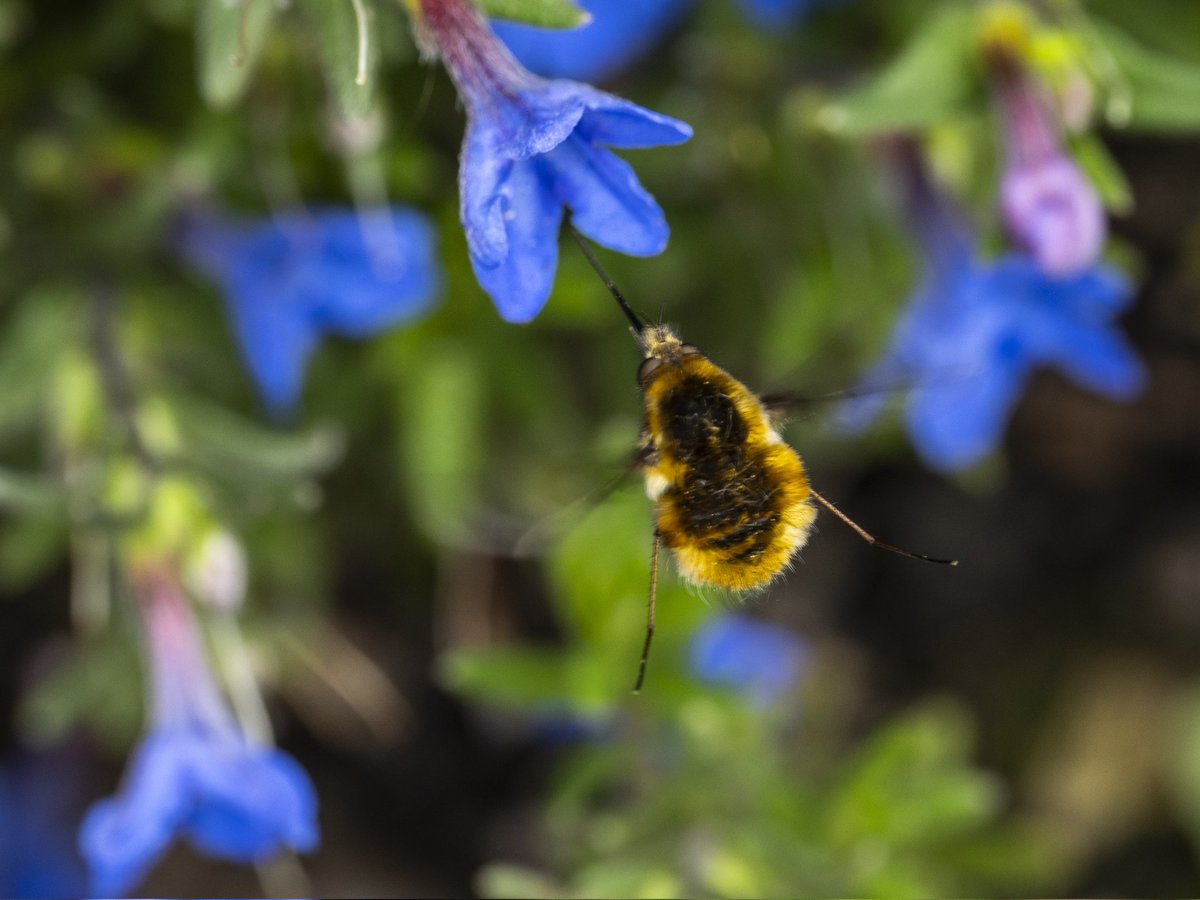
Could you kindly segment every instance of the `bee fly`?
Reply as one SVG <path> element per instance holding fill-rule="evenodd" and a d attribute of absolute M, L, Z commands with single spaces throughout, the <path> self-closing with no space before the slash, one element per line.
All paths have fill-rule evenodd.
<path fill-rule="evenodd" d="M 634 463 L 644 476 L 646 493 L 655 505 L 655 528 L 651 554 L 647 628 L 634 691 L 641 691 L 654 630 L 658 559 L 662 545 L 673 552 L 679 572 L 689 581 L 741 593 L 763 587 L 783 572 L 808 539 L 820 504 L 872 545 L 918 560 L 954 566 L 958 561 L 935 559 L 884 543 L 865 531 L 810 486 L 799 454 L 781 438 L 772 409 L 744 385 L 711 362 L 695 346 L 681 342 L 669 326 L 648 324 L 632 310 L 582 238 L 572 230 L 573 236 L 631 324 L 632 332 L 645 356 L 636 375 L 644 400 L 644 422 Z"/>

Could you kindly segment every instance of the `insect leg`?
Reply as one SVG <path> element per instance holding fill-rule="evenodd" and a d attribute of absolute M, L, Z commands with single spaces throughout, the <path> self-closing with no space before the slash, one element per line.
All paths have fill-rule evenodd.
<path fill-rule="evenodd" d="M 814 498 L 858 534 L 863 539 L 870 544 L 906 557 L 938 564 L 957 566 L 958 560 L 939 559 L 908 551 L 890 544 L 880 541 L 852 520 L 832 503 L 810 487 L 810 492 Z"/>
<path fill-rule="evenodd" d="M 634 694 L 640 693 L 644 681 L 650 648 L 655 628 L 655 612 L 659 557 L 661 545 L 661 536 L 655 528 L 650 564 L 650 576 L 646 633 L 638 670 L 637 678 L 634 688 Z"/>

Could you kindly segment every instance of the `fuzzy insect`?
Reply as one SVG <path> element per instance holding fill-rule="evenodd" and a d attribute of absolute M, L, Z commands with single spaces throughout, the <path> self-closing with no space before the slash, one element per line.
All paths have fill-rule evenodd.
<path fill-rule="evenodd" d="M 812 488 L 799 455 L 780 435 L 772 409 L 742 383 L 714 364 L 693 345 L 683 343 L 669 326 L 645 323 L 630 307 L 579 235 L 574 235 L 581 249 L 620 306 L 644 355 L 636 377 L 644 398 L 644 422 L 634 463 L 644 476 L 646 493 L 654 504 L 655 530 L 652 548 L 647 630 L 634 691 L 642 688 L 654 630 L 658 558 L 662 545 L 672 551 L 680 574 L 691 582 L 741 593 L 761 588 L 783 573 L 808 539 L 821 504 L 872 545 L 915 559 L 953 566 L 958 561 L 936 559 L 880 542 Z"/>

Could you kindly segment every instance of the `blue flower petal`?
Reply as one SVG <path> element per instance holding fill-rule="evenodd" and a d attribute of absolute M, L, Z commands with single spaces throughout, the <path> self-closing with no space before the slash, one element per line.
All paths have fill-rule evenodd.
<path fill-rule="evenodd" d="M 692 636 L 689 655 L 692 671 L 701 682 L 737 689 L 758 705 L 769 705 L 794 685 L 806 661 L 807 651 L 802 641 L 784 629 L 739 614 L 727 614 L 709 620 Z"/>
<path fill-rule="evenodd" d="M 171 842 L 188 805 L 187 771 L 192 752 L 190 738 L 177 732 L 151 733 L 140 745 L 131 761 L 123 791 L 115 797 L 97 802 L 85 816 L 80 833 L 80 848 L 92 872 L 92 885 L 95 896 L 120 897 L 139 883 Z"/>
<path fill-rule="evenodd" d="M 631 166 L 607 150 L 589 145 L 580 138 L 573 137 L 546 156 L 546 163 L 553 173 L 554 190 L 559 199 L 572 209 L 572 222 L 581 233 L 610 249 L 636 256 L 655 255 L 665 249 L 670 233 L 661 209 L 651 195 L 642 188 Z"/>
<path fill-rule="evenodd" d="M 638 149 L 676 145 L 689 140 L 693 134 L 693 129 L 682 121 L 659 114 L 633 103 L 584 85 L 576 85 L 586 105 L 586 109 L 576 130 L 580 137 L 593 144 L 621 149 Z"/>
<path fill-rule="evenodd" d="M 1124 338 L 1118 334 L 1089 323 L 1079 323 L 1068 320 L 1051 321 L 1038 335 L 1025 335 L 1030 355 L 1043 364 L 1055 366 L 1082 387 L 1115 399 L 1131 399 L 1141 391 L 1145 382 L 1144 367 Z"/>
<path fill-rule="evenodd" d="M 188 836 L 199 849 L 211 855 L 235 860 L 258 861 L 272 857 L 286 847 L 305 853 L 316 846 L 319 837 L 316 825 L 317 800 L 308 776 L 292 758 L 276 750 L 236 746 L 220 755 L 215 754 L 197 765 L 193 774 L 196 792 L 206 798 L 188 816 L 185 827 Z"/>
<path fill-rule="evenodd" d="M 1075 315 L 1107 320 L 1128 308 L 1134 300 L 1134 290 L 1129 280 L 1122 272 L 1107 266 L 1095 266 L 1078 276 L 1067 285 L 1044 279 L 1054 286 L 1046 288 L 1059 291 Z"/>
<path fill-rule="evenodd" d="M 563 212 L 561 203 L 545 183 L 540 160 L 512 163 L 507 177 L 495 198 L 499 220 L 504 230 L 506 253 L 496 264 L 471 252 L 472 267 L 480 284 L 493 300 L 501 316 L 508 321 L 518 323 L 530 321 L 544 307 L 552 287 L 558 259 L 558 234 Z"/>
<path fill-rule="evenodd" d="M 310 301 L 310 321 L 318 328 L 351 337 L 365 337 L 397 324 L 427 310 L 440 289 L 439 271 L 429 263 L 437 254 L 435 231 L 426 217 L 412 210 L 386 209 L 357 211 L 332 211 L 325 215 L 328 230 L 321 282 Z"/>
<path fill-rule="evenodd" d="M 568 78 L 583 81 L 601 81 L 647 54 L 692 6 L 694 0 L 586 0 L 579 5 L 593 16 L 590 23 L 572 30 L 547 29 L 509 22 L 495 22 L 492 28 L 527 69 L 547 77 Z"/>
<path fill-rule="evenodd" d="M 273 413 L 281 413 L 295 407 L 300 399 L 307 362 L 318 340 L 316 331 L 290 298 L 285 295 L 268 296 L 258 292 L 240 291 L 230 296 L 230 313 L 240 349 L 265 405 Z"/>
<path fill-rule="evenodd" d="M 549 152 L 566 140 L 575 130 L 585 110 L 584 98 L 576 83 L 568 81 L 538 82 L 537 87 L 521 90 L 511 99 L 507 98 L 495 104 L 490 111 L 490 128 L 496 133 L 498 140 L 492 151 L 513 160 L 523 160 Z"/>
<path fill-rule="evenodd" d="M 496 150 L 500 140 L 488 120 L 472 120 L 468 125 L 461 156 L 459 179 L 461 219 L 472 259 L 480 265 L 492 267 L 502 264 L 509 252 L 505 195 L 515 162 Z"/>
<path fill-rule="evenodd" d="M 932 388 L 917 391 L 907 407 L 906 419 L 915 447 L 930 466 L 941 471 L 954 471 L 975 463 L 993 449 L 1000 442 L 1011 409 L 1024 387 L 1026 368 L 1020 360 L 1010 360 L 1007 365 L 996 360 L 990 370 L 978 376 Z"/>

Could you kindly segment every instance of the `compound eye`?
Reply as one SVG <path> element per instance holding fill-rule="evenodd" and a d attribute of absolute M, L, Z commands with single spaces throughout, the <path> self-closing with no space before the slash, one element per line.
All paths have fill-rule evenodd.
<path fill-rule="evenodd" d="M 656 357 L 647 357 L 640 365 L 637 374 L 638 384 L 644 386 L 655 372 L 662 366 L 662 360 Z"/>

